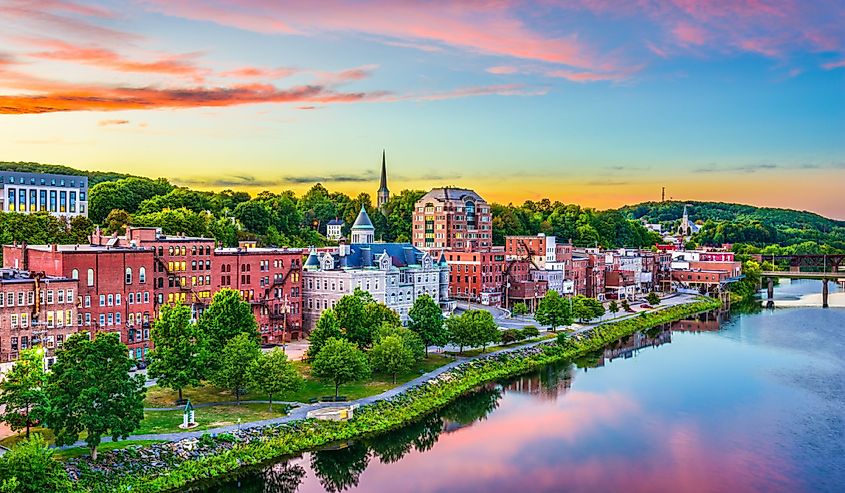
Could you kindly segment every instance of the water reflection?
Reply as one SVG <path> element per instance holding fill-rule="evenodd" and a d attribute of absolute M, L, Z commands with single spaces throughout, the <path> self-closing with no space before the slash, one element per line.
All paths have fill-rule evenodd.
<path fill-rule="evenodd" d="M 483 493 L 585 491 L 667 492 L 684 491 L 725 492 L 783 491 L 788 492 L 842 491 L 845 480 L 845 342 L 840 333 L 845 323 L 845 310 L 807 308 L 744 313 L 711 312 L 629 336 L 576 361 L 551 366 L 479 389 L 439 412 L 390 433 L 317 451 L 202 489 L 203 493 L 236 492 L 368 492 Z"/>

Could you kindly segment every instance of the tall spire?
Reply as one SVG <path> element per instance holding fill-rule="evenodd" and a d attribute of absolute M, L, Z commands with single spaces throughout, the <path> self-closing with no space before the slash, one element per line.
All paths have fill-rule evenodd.
<path fill-rule="evenodd" d="M 383 150 L 382 161 L 381 176 L 380 187 L 377 193 L 377 205 L 379 210 L 385 214 L 384 207 L 389 199 L 390 193 L 387 184 L 386 159 L 386 155 L 385 150 Z"/>

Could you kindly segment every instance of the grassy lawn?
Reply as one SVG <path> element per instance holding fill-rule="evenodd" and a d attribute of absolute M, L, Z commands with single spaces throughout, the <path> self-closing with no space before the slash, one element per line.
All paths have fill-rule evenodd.
<path fill-rule="evenodd" d="M 11 449 L 19 442 L 26 438 L 25 431 L 21 430 L 19 433 L 8 436 L 0 440 L 0 445 Z M 46 428 L 31 428 L 31 434 L 37 433 L 41 434 L 48 443 L 53 443 L 54 437 L 52 431 Z"/>
<path fill-rule="evenodd" d="M 431 353 L 426 359 L 416 364 L 410 371 L 398 375 L 394 386 L 391 376 L 375 372 L 369 380 L 341 386 L 340 393 L 351 399 L 355 399 L 378 394 L 420 376 L 420 374 L 434 370 L 454 360 L 451 356 Z M 305 384 L 299 392 L 274 396 L 274 401 L 286 401 L 307 402 L 311 399 L 334 394 L 334 387 L 329 384 L 324 384 L 310 376 L 310 365 L 301 361 L 291 362 L 305 376 Z M 183 390 L 183 396 L 195 404 L 201 403 L 233 401 L 235 396 L 229 391 L 209 385 Z M 148 388 L 145 407 L 174 407 L 178 393 L 156 386 Z M 267 400 L 267 395 L 251 392 L 241 398 L 243 400 Z M 170 411 L 177 414 L 181 423 L 181 411 Z M 198 417 L 204 409 L 200 408 L 196 410 Z"/>
<path fill-rule="evenodd" d="M 199 426 L 192 430 L 201 430 L 236 424 L 239 418 L 242 423 L 257 421 L 284 416 L 285 406 L 274 404 L 272 413 L 268 410 L 268 404 L 241 404 L 240 406 L 232 405 L 204 407 L 195 409 L 195 418 Z M 183 411 L 147 411 L 139 429 L 132 433 L 137 434 L 166 433 L 182 431 L 179 427 L 183 419 Z"/>
<path fill-rule="evenodd" d="M 103 453 L 112 450 L 122 449 L 131 446 L 141 446 L 164 442 L 157 440 L 127 440 L 125 441 L 102 443 L 98 448 L 98 453 Z M 55 450 L 54 455 L 57 459 L 62 460 L 90 455 L 90 450 L 86 447 L 76 447 L 72 448 Z"/>
<path fill-rule="evenodd" d="M 538 337 L 524 340 L 505 345 L 505 344 L 493 346 L 489 346 L 483 350 L 481 348 L 464 350 L 462 354 L 456 351 L 451 351 L 445 353 L 447 354 L 465 357 L 473 357 L 495 351 L 497 350 L 509 348 L 521 345 L 540 341 L 550 339 L 557 337 L 557 333 L 549 332 L 545 332 Z"/>

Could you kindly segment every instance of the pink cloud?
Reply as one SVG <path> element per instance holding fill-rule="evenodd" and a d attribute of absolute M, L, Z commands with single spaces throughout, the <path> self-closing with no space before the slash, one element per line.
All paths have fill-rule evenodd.
<path fill-rule="evenodd" d="M 486 72 L 499 75 L 513 74 L 519 71 L 516 67 L 510 66 L 494 66 L 486 69 Z"/>
<path fill-rule="evenodd" d="M 612 70 L 617 62 L 609 57 L 598 55 L 575 35 L 550 36 L 530 28 L 516 15 L 510 2 L 449 2 L 423 3 L 376 0 L 366 4 L 337 0 L 327 2 L 295 1 L 280 3 L 257 0 L 244 0 L 235 7 L 202 0 L 175 2 L 167 0 L 153 0 L 148 4 L 151 9 L 168 14 L 266 33 L 288 34 L 292 33 L 305 34 L 323 31 L 356 32 L 385 37 L 388 42 L 418 43 L 427 41 L 487 54 L 560 64 L 589 69 Z M 244 19 L 244 12 L 249 12 L 249 19 Z M 272 25 L 276 22 L 281 23 L 277 28 Z"/>
<path fill-rule="evenodd" d="M 288 77 L 293 75 L 299 71 L 293 68 L 282 67 L 273 69 L 269 69 L 257 67 L 242 67 L 240 68 L 219 73 L 218 75 L 223 77 L 242 78 L 256 78 L 275 79 Z"/>
<path fill-rule="evenodd" d="M 197 56 L 192 54 L 182 55 L 172 55 L 148 61 L 131 60 L 111 50 L 94 46 L 84 46 L 76 45 L 60 40 L 43 39 L 29 41 L 45 49 L 45 51 L 30 53 L 29 56 L 37 58 L 58 61 L 67 61 L 102 67 L 118 71 L 145 73 L 152 73 L 192 77 L 196 80 L 202 80 L 210 71 L 197 66 L 192 59 Z"/>
<path fill-rule="evenodd" d="M 686 22 L 679 22 L 672 31 L 673 34 L 680 43 L 684 45 L 703 45 L 707 36 L 705 31 L 702 29 Z"/>
<path fill-rule="evenodd" d="M 607 73 L 581 72 L 566 70 L 554 70 L 545 73 L 545 75 L 555 78 L 561 78 L 580 83 L 603 81 L 617 81 L 627 79 L 630 75 L 622 73 Z"/>
<path fill-rule="evenodd" d="M 822 67 L 827 70 L 831 70 L 845 67 L 845 59 L 841 59 L 843 60 L 840 60 L 823 64 Z"/>
<path fill-rule="evenodd" d="M 547 94 L 548 90 L 544 88 L 530 88 L 520 84 L 505 84 L 501 85 L 477 86 L 466 87 L 446 90 L 394 96 L 390 95 L 386 96 L 383 100 L 388 101 L 413 100 L 420 101 L 435 101 L 462 98 L 467 97 L 497 95 L 502 96 L 538 96 Z"/>

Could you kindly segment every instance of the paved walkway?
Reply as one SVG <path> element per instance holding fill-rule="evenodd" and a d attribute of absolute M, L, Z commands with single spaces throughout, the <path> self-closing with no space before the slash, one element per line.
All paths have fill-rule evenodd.
<path fill-rule="evenodd" d="M 360 406 L 391 398 L 423 383 L 431 380 L 465 362 L 486 356 L 515 351 L 545 343 L 550 340 L 543 340 L 502 349 L 467 358 L 460 358 L 410 381 L 376 395 L 366 397 L 342 403 L 324 402 L 312 404 L 303 404 L 293 410 L 286 416 L 245 423 L 238 425 L 231 425 L 209 429 L 168 433 L 131 435 L 126 440 L 147 440 L 176 441 L 188 438 L 197 438 L 207 433 L 213 434 L 229 433 L 240 430 L 290 422 L 305 419 L 308 412 L 313 410 L 341 405 L 347 406 L 351 405 Z M 619 313 L 612 317 L 607 317 L 593 324 L 579 325 L 572 333 L 580 333 L 609 322 L 636 316 L 638 313 Z M 666 298 L 658 308 L 666 308 L 693 301 L 696 296 L 679 294 Z M 85 441 L 80 441 L 64 448 L 85 446 Z M 111 441 L 110 437 L 103 437 L 102 441 L 107 442 Z M 182 410 L 181 406 L 172 410 Z M 260 401 L 241 401 L 245 402 L 262 402 Z M 160 410 L 171 410 L 171 408 L 164 408 Z M 216 403 L 206 403 L 211 405 Z"/>

